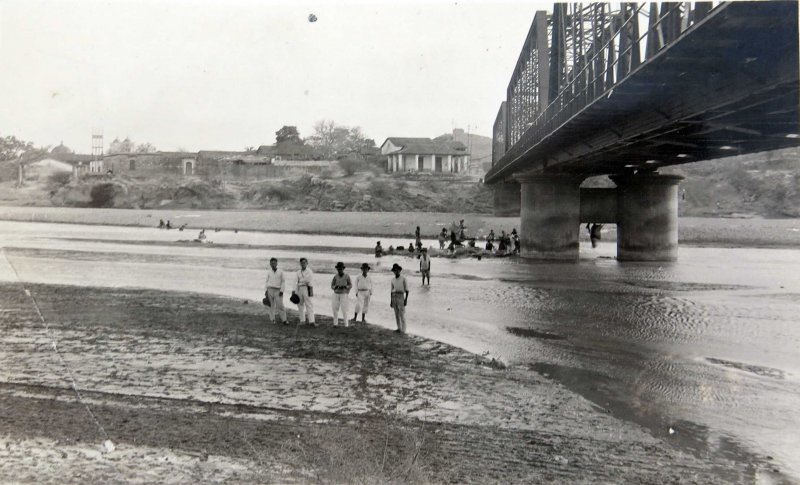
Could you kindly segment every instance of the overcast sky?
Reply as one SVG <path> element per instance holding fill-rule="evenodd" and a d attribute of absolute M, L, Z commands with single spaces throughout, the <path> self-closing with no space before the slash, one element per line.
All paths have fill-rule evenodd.
<path fill-rule="evenodd" d="M 116 137 L 152 143 L 160 150 L 236 149 L 274 143 L 274 133 L 283 125 L 297 125 L 302 137 L 310 135 L 315 121 L 325 118 L 347 126 L 359 126 L 379 144 L 388 136 L 434 137 L 460 127 L 490 137 L 496 113 L 536 9 L 551 9 L 546 2 L 428 1 L 389 3 L 384 1 L 311 4 L 268 1 L 87 1 L 0 1 L 0 89 L 3 101 L 0 111 L 0 135 L 13 135 L 39 145 L 56 145 L 61 141 L 77 152 L 90 153 L 92 130 L 102 130 L 106 145 Z M 311 12 L 318 20 L 309 22 Z"/>

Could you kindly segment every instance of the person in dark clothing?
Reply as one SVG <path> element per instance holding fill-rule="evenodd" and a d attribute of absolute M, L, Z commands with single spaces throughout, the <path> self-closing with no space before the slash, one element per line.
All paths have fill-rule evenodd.
<path fill-rule="evenodd" d="M 518 234 L 516 228 L 513 228 L 511 234 L 511 238 L 513 242 L 513 249 L 514 253 L 519 253 L 520 251 L 520 239 Z"/>
<path fill-rule="evenodd" d="M 587 230 L 589 231 L 590 239 L 593 248 L 596 248 L 598 243 L 601 238 L 601 231 L 603 224 L 590 224 L 592 225 L 587 224 Z"/>

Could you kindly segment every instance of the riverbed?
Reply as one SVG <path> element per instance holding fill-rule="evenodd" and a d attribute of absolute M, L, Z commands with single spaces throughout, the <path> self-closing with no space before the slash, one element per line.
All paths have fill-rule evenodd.
<path fill-rule="evenodd" d="M 197 233 L 159 230 L 154 228 L 0 221 L 0 244 L 17 280 L 34 283 L 108 287 L 130 287 L 215 294 L 258 302 L 263 292 L 263 280 L 268 257 L 277 257 L 289 274 L 297 269 L 297 258 L 306 256 L 317 276 L 316 312 L 330 313 L 328 284 L 335 263 L 342 260 L 354 277 L 362 261 L 371 264 L 376 288 L 367 321 L 391 329 L 394 324 L 388 301 L 389 269 L 394 262 L 403 266 L 411 284 L 408 313 L 409 332 L 499 359 L 508 365 L 528 367 L 581 394 L 612 415 L 646 426 L 652 434 L 698 456 L 719 455 L 739 461 L 769 461 L 789 476 L 800 477 L 796 456 L 800 456 L 800 355 L 800 326 L 796 315 L 800 298 L 800 252 L 792 249 L 681 247 L 677 263 L 621 263 L 614 260 L 615 246 L 607 241 L 595 249 L 583 244 L 578 264 L 540 263 L 517 259 L 433 259 L 431 286 L 421 286 L 416 259 L 400 255 L 376 258 L 370 254 L 376 238 L 221 230 L 207 232 L 210 243 L 191 242 Z M 385 248 L 394 240 L 383 240 Z"/>

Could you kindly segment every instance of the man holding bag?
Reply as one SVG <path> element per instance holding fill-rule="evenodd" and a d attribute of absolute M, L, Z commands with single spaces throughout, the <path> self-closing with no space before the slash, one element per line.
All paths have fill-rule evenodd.
<path fill-rule="evenodd" d="M 296 288 L 296 293 L 299 297 L 298 308 L 299 320 L 302 324 L 307 319 L 308 323 L 316 327 L 315 317 L 313 305 L 313 271 L 309 268 L 307 259 L 304 257 L 299 260 L 301 269 L 297 271 L 296 276 L 297 281 Z"/>
<path fill-rule="evenodd" d="M 271 322 L 275 324 L 275 313 L 279 311 L 282 321 L 282 323 L 288 325 L 288 321 L 286 311 L 283 302 L 283 295 L 285 288 L 285 279 L 283 271 L 278 268 L 278 260 L 274 257 L 270 259 L 270 268 L 267 272 L 266 281 L 266 295 L 269 303 L 268 310 Z"/>
<path fill-rule="evenodd" d="M 334 274 L 331 285 L 331 289 L 335 292 L 332 298 L 333 322 L 333 326 L 338 326 L 338 317 L 340 308 L 344 322 L 344 328 L 349 326 L 348 314 L 349 308 L 348 297 L 349 293 L 353 286 L 349 275 L 344 272 L 345 266 L 343 262 L 338 262 L 335 267 L 338 274 Z"/>

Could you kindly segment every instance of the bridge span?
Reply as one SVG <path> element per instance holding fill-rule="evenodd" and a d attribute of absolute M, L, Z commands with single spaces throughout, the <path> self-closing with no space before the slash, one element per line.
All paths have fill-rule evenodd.
<path fill-rule="evenodd" d="M 536 12 L 494 124 L 493 164 L 484 181 L 494 186 L 496 215 L 520 215 L 522 256 L 531 258 L 577 260 L 580 225 L 586 222 L 617 223 L 617 255 L 619 260 L 675 260 L 678 246 L 677 217 L 679 176 L 658 173 L 660 167 L 800 145 L 798 70 L 798 3 L 794 1 L 738 2 L 698 2 L 554 4 L 553 13 Z M 608 174 L 617 188 L 589 189 L 579 187 L 584 179 Z"/>

